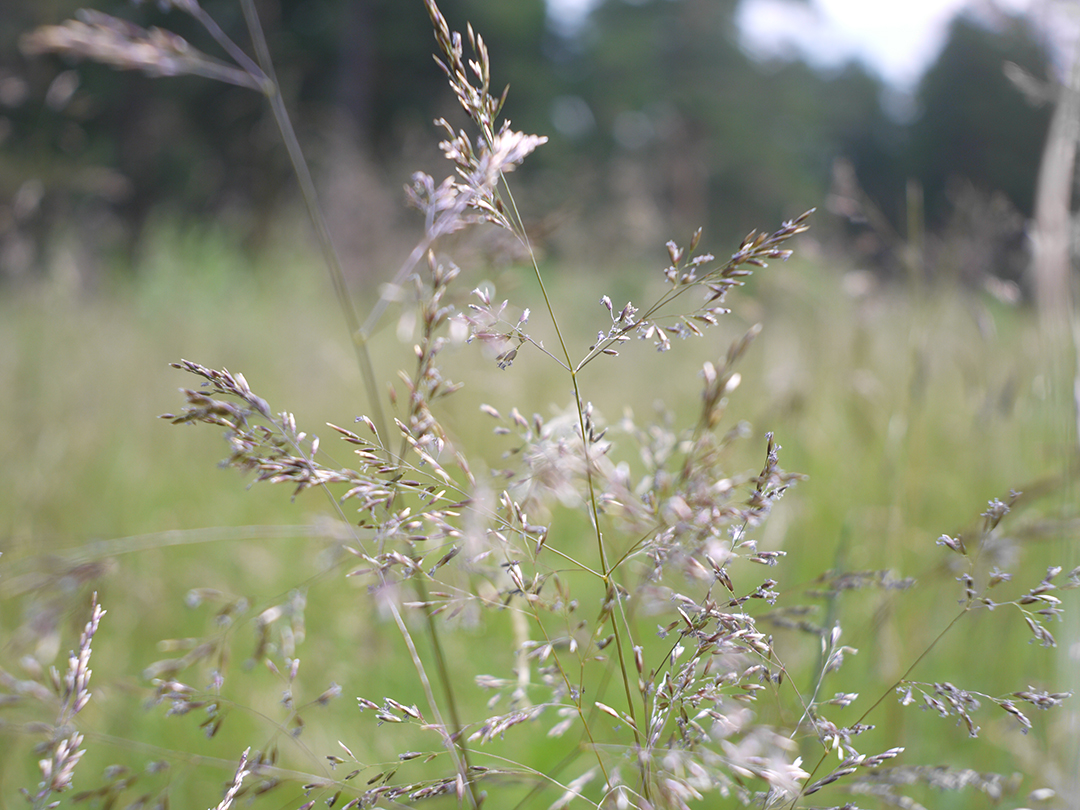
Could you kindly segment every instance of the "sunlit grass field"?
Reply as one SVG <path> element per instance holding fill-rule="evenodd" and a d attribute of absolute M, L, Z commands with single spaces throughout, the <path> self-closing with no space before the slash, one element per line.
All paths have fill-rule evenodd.
<path fill-rule="evenodd" d="M 254 485 L 216 464 L 228 451 L 217 435 L 156 419 L 183 404 L 177 389 L 199 381 L 167 365 L 182 358 L 242 373 L 275 412 L 288 409 L 339 466 L 350 462 L 325 422 L 348 426 L 369 408 L 337 305 L 316 262 L 299 247 L 248 259 L 221 234 L 163 228 L 132 279 L 105 279 L 86 292 L 55 279 L 0 293 L 0 665 L 15 679 L 28 677 L 29 656 L 62 669 L 85 618 L 86 594 L 95 589 L 108 612 L 94 644 L 92 702 L 79 718 L 88 751 L 75 777 L 76 792 L 107 785 L 106 767 L 122 763 L 131 783 L 117 805 L 168 795 L 172 807 L 212 807 L 244 747 L 276 751 L 285 781 L 263 800 L 273 807 L 299 806 L 303 785 L 346 776 L 349 764 L 331 772 L 327 755 L 344 756 L 338 740 L 371 768 L 355 778 L 359 787 L 382 770 L 424 766 L 396 761 L 412 733 L 375 723 L 354 700 L 408 692 L 413 673 L 396 631 L 345 574 L 354 563 L 338 554 L 335 504 L 322 493 Z M 957 559 L 934 541 L 976 527 L 989 499 L 1026 492 L 1003 526 L 1000 564 L 1020 593 L 1038 583 L 1049 565 L 1076 566 L 1076 433 L 1071 409 L 1071 361 L 1042 338 L 1032 311 L 950 288 L 877 288 L 857 296 L 845 293 L 845 268 L 832 262 L 797 258 L 762 271 L 729 301 L 734 313 L 703 337 L 680 342 L 662 359 L 648 343 L 628 344 L 620 358 L 601 358 L 581 377 L 585 396 L 606 420 L 619 453 L 618 423 L 628 408 L 646 418 L 663 402 L 677 423 L 691 424 L 699 401 L 701 363 L 722 357 L 729 343 L 757 322 L 765 327 L 741 363 L 742 383 L 730 396 L 727 421 L 752 425 L 733 459 L 733 474 L 761 467 L 765 431 L 775 432 L 783 468 L 807 474 L 759 531 L 762 548 L 787 550 L 776 590 L 797 600 L 823 571 L 888 571 L 919 582 L 907 591 L 868 590 L 842 594 L 826 607 L 844 626 L 844 643 L 860 650 L 825 684 L 829 691 L 858 692 L 873 702 L 922 654 L 958 611 Z M 887 697 L 874 714 L 867 750 L 904 746 L 904 762 L 1016 774 L 1007 806 L 1021 806 L 1033 788 L 1076 789 L 1075 712 L 1038 713 L 1029 735 L 995 706 L 984 707 L 977 741 L 953 721 Z M 1056 651 L 1031 644 L 1023 619 L 1004 610 L 969 615 L 934 648 L 911 676 L 1001 695 L 1029 686 L 1057 691 L 1077 688 L 1077 607 L 1068 593 Z M 479 405 L 551 416 L 571 403 L 568 381 L 547 357 L 526 348 L 506 371 L 478 346 L 460 346 L 448 358 L 449 376 L 466 384 L 440 415 L 453 433 L 496 469 L 506 448 Z M 564 264 L 544 268 L 559 321 L 580 354 L 609 323 L 600 295 L 621 303 L 654 297 L 666 258 L 659 252 L 639 266 L 600 271 Z M 233 656 L 224 661 L 226 718 L 210 740 L 195 716 L 166 716 L 166 705 L 149 706 L 146 669 L 208 638 L 229 639 Z M 332 681 L 343 686 L 341 698 L 304 709 L 302 728 L 284 704 L 285 676 L 244 661 L 256 648 L 256 617 L 269 607 L 307 603 L 292 632 L 301 666 L 291 692 L 294 707 L 314 701 Z M 0 807 L 21 806 L 18 789 L 37 785 L 32 721 L 53 719 L 28 700 L 0 710 Z M 462 291 L 487 282 L 500 298 L 532 310 L 531 335 L 551 347 L 555 338 L 529 269 L 467 269 Z M 479 751 L 491 764 L 503 757 L 557 767 L 566 747 L 519 727 Z M 376 371 L 386 387 L 412 362 L 411 337 L 392 310 L 372 345 Z M 492 643 L 488 661 L 451 646 L 451 671 L 461 673 L 463 694 L 479 708 L 489 696 L 471 685 L 476 674 L 510 671 L 510 644 Z M 789 670 L 810 672 L 819 650 L 808 638 L 777 629 Z M 977 789 L 920 794 L 927 807 L 984 807 L 992 801 Z M 453 630 L 467 638 L 512 633 L 489 616 Z M 216 621 L 216 610 L 240 596 L 250 605 L 228 625 Z M 588 539 L 583 520 L 568 515 L 559 525 Z M 362 312 L 374 302 L 375 285 L 357 295 Z M 312 789 L 321 802 L 335 791 Z"/>

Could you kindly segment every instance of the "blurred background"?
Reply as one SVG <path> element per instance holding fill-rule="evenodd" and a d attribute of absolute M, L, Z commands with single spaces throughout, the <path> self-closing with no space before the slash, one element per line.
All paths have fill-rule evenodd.
<path fill-rule="evenodd" d="M 495 66 L 493 84 L 512 88 L 505 113 L 515 127 L 551 137 L 518 178 L 537 241 L 555 257 L 571 255 L 612 263 L 700 226 L 726 240 L 812 207 L 822 208 L 814 238 L 880 274 L 957 275 L 977 284 L 986 273 L 1019 283 L 1026 268 L 1024 226 L 1033 213 L 1035 180 L 1052 110 L 1053 88 L 1068 64 L 1077 21 L 1064 2 L 830 3 L 793 0 L 451 0 L 443 10 L 457 29 L 469 21 L 486 36 Z M 256 93 L 190 76 L 161 81 L 104 67 L 20 55 L 18 38 L 37 25 L 61 22 L 78 3 L 10 1 L 0 24 L 0 276 L 8 282 L 64 267 L 89 286 L 105 272 L 132 272 L 156 222 L 184 228 L 219 222 L 244 248 L 259 249 L 295 207 L 295 187 L 268 113 Z M 352 277 L 377 277 L 389 255 L 386 235 L 413 225 L 401 206 L 401 187 L 418 167 L 442 175 L 430 121 L 440 115 L 457 124 L 462 119 L 433 61 L 423 4 L 385 0 L 285 0 L 265 4 L 264 21 L 280 69 L 283 92 L 319 178 Z M 214 55 L 220 53 L 184 14 L 164 14 L 154 5 L 104 0 L 94 8 L 175 31 Z M 244 25 L 235 3 L 212 0 L 204 8 L 241 42 Z M 914 239 L 921 253 L 916 268 L 900 247 Z"/>
<path fill-rule="evenodd" d="M 762 321 L 730 405 L 731 422 L 754 426 L 732 459 L 733 472 L 761 468 L 764 431 L 775 430 L 784 468 L 809 474 L 778 506 L 762 533 L 762 547 L 788 550 L 780 588 L 794 600 L 825 571 L 888 571 L 920 580 L 911 592 L 857 591 L 836 598 L 846 642 L 867 652 L 848 661 L 835 687 L 877 699 L 955 613 L 962 565 L 933 543 L 943 533 L 971 532 L 990 499 L 1026 492 L 981 562 L 1011 571 L 1022 594 L 1054 565 L 1077 566 L 1078 507 L 1074 345 L 1053 319 L 1071 314 L 1076 106 L 1066 92 L 1080 35 L 1075 2 L 740 0 L 442 0 L 452 30 L 471 22 L 490 47 L 494 87 L 511 86 L 504 113 L 517 129 L 551 138 L 510 179 L 571 346 L 582 352 L 611 321 L 598 301 L 656 300 L 671 238 L 682 244 L 702 225 L 702 248 L 724 257 L 748 231 L 818 208 L 791 261 L 761 271 L 729 299 L 734 312 L 703 339 L 679 342 L 668 356 L 636 342 L 616 361 L 593 364 L 581 381 L 600 418 L 615 426 L 626 411 L 683 425 L 695 418 L 702 362 L 721 359 L 730 341 Z M 340 739 L 374 763 L 400 751 L 344 710 L 316 706 L 304 733 L 281 704 L 282 678 L 255 664 L 255 615 L 280 606 L 304 665 L 294 690 L 312 700 L 332 681 L 375 700 L 412 678 L 389 631 L 343 571 L 332 507 L 322 496 L 259 488 L 214 465 L 228 450 L 211 431 L 171 427 L 154 417 L 181 408 L 177 387 L 195 384 L 166 364 L 183 358 L 242 372 L 275 411 L 292 410 L 301 429 L 326 433 L 371 407 L 271 114 L 257 93 L 191 76 L 161 79 L 19 50 L 23 33 L 73 16 L 75 1 L 4 0 L 0 23 L 0 470 L 0 688 L 37 679 L 75 644 L 93 589 L 109 611 L 95 645 L 95 697 L 81 717 L 89 740 L 77 787 L 103 806 L 160 804 L 213 806 L 245 745 L 281 751 L 282 766 L 329 777 L 325 759 Z M 466 124 L 431 56 L 436 44 L 421 0 L 268 0 L 258 3 L 280 80 L 362 315 L 416 242 L 423 224 L 401 193 L 414 171 L 448 175 L 433 118 Z M 1003 775 L 1010 806 L 1033 806 L 1032 789 L 1054 790 L 1040 806 L 1075 808 L 1080 760 L 1076 713 L 1039 714 L 1031 735 L 991 712 L 978 742 L 947 720 L 884 700 L 866 750 L 908 745 L 910 763 Z M 1029 684 L 1054 691 L 1080 688 L 1077 606 L 1069 604 L 1056 652 L 1033 645 L 1019 616 L 979 615 L 937 649 L 924 675 L 1003 695 Z M 565 376 L 526 350 L 506 372 L 476 351 L 446 352 L 448 374 L 467 383 L 439 415 L 450 432 L 494 469 L 504 462 L 480 404 L 552 415 L 571 401 Z M 154 661 L 182 658 L 205 640 L 230 651 L 228 720 L 216 737 L 148 700 Z M 483 229 L 442 245 L 466 271 L 463 291 L 482 283 L 533 313 L 532 335 L 555 345 L 531 269 L 514 243 Z M 23 802 L 17 788 L 37 784 L 34 722 L 51 720 L 27 701 L 1 704 L 0 808 Z M 222 55 L 190 18 L 155 5 L 99 0 L 94 9 L 179 33 L 204 52 Z M 413 363 L 411 323 L 392 310 L 372 344 L 380 385 Z M 927 807 L 989 807 L 1002 795 L 975 781 L 966 793 L 912 787 Z M 541 733 L 494 749 L 514 758 L 557 761 L 562 755 Z M 234 0 L 208 0 L 203 6 L 236 42 L 249 46 Z M 817 644 L 776 631 L 792 662 L 811 667 Z M 462 672 L 509 670 L 496 645 L 490 662 L 452 651 Z M 186 677 L 204 688 L 211 667 L 197 660 Z"/>

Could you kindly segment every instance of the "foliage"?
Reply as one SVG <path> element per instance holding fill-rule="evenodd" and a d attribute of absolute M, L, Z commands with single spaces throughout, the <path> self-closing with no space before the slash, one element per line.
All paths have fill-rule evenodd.
<path fill-rule="evenodd" d="M 701 230 L 684 246 L 668 241 L 662 292 L 644 307 L 599 297 L 597 337 L 583 350 L 570 343 L 538 262 L 531 269 L 552 340 L 533 335 L 530 312 L 500 301 L 485 284 L 464 295 L 462 270 L 436 248 L 466 227 L 495 226 L 530 244 L 506 177 L 547 139 L 514 130 L 499 118 L 505 95 L 492 85 L 487 45 L 470 27 L 465 37 L 452 32 L 433 0 L 426 0 L 440 50 L 439 62 L 476 135 L 444 122 L 441 148 L 454 170 L 442 183 L 418 172 L 408 195 L 425 220 L 422 238 L 363 325 L 355 316 L 315 203 L 309 205 L 365 378 L 374 377 L 370 342 L 384 313 L 399 309 L 398 333 L 414 339 L 412 358 L 391 393 L 392 420 L 381 412 L 379 386 L 369 384 L 370 415 L 357 416 L 357 431 L 330 424 L 352 459 L 347 465 L 254 390 L 243 375 L 185 360 L 175 366 L 201 380 L 169 422 L 222 429 L 229 449 L 225 464 L 300 494 L 310 489 L 331 491 L 338 520 L 324 533 L 335 561 L 325 573 L 346 573 L 358 586 L 339 617 L 353 610 L 398 641 L 396 652 L 375 632 L 345 662 L 394 669 L 382 693 L 353 693 L 363 725 L 325 757 L 331 771 L 297 775 L 280 763 L 277 740 L 263 752 L 244 749 L 218 808 L 295 783 L 313 802 L 375 807 L 452 795 L 461 804 L 681 808 L 726 798 L 752 805 L 797 807 L 821 791 L 911 805 L 903 784 L 970 785 L 1001 795 L 1000 776 L 904 764 L 905 746 L 875 740 L 869 720 L 897 692 L 901 707 L 917 700 L 977 736 L 976 712 L 987 702 L 1026 732 L 1032 726 L 1026 707 L 1056 708 L 1069 694 L 1032 686 L 994 695 L 941 680 L 916 680 L 912 675 L 959 623 L 996 609 L 1015 614 L 1043 647 L 1057 643 L 1047 626 L 1063 612 L 1056 590 L 1080 586 L 1080 571 L 1051 566 L 1033 585 L 995 596 L 1012 578 L 998 564 L 999 526 L 1021 495 L 991 500 L 976 530 L 940 536 L 939 543 L 959 560 L 960 608 L 883 690 L 866 698 L 825 688 L 857 651 L 842 642 L 840 616 L 815 610 L 815 599 L 833 607 L 845 591 L 906 592 L 915 582 L 880 571 L 827 570 L 806 589 L 777 590 L 786 552 L 767 541 L 766 519 L 799 477 L 780 468 L 780 447 L 768 433 L 756 468 L 741 474 L 731 463 L 748 431 L 726 415 L 744 357 L 761 328 L 753 327 L 701 370 L 699 410 L 684 424 L 662 407 L 658 419 L 606 422 L 587 396 L 590 372 L 603 363 L 624 363 L 620 384 L 630 390 L 639 380 L 631 345 L 640 340 L 670 357 L 685 339 L 704 336 L 730 314 L 727 300 L 755 270 L 791 256 L 787 242 L 807 229 L 810 211 L 769 232 L 752 231 L 727 259 L 700 252 Z M 212 588 L 191 591 L 190 605 L 215 604 L 217 628 L 202 636 L 167 640 L 168 656 L 144 668 L 151 706 L 187 718 L 213 738 L 244 709 L 247 673 L 230 668 L 238 623 L 256 631 L 250 661 L 268 668 L 280 686 L 281 740 L 317 733 L 304 718 L 344 693 L 334 681 L 317 695 L 305 695 L 298 679 L 306 639 L 322 630 L 305 622 L 308 591 L 300 586 L 252 616 L 248 599 Z M 482 404 L 504 451 L 499 468 L 484 474 L 486 439 L 475 447 L 448 428 L 445 418 L 459 390 L 446 362 L 453 347 L 472 343 L 506 372 L 548 363 L 572 394 L 569 408 L 552 419 Z M 53 734 L 42 746 L 40 800 L 68 788 L 82 738 L 63 729 L 88 702 L 90 641 L 102 616 L 96 601 L 66 682 L 51 678 L 62 707 Z M 84 55 L 132 66 L 149 46 L 170 66 L 176 42 L 96 17 L 109 41 L 67 38 L 68 31 L 39 31 L 42 47 L 84 48 Z M 267 61 L 258 66 L 237 50 L 236 66 L 271 104 L 303 186 L 310 186 Z M 2 680 L 14 704 L 54 700 L 35 678 Z M 128 790 L 128 770 L 109 771 L 103 788 L 80 795 L 110 805 Z M 530 745 L 526 728 L 543 728 L 551 748 Z M 249 18 L 260 59 L 266 52 L 254 19 Z M 174 5 L 198 18 L 197 6 L 177 0 Z M 502 672 L 478 671 L 477 665 L 502 664 Z M 492 696 L 477 702 L 474 686 Z"/>
<path fill-rule="evenodd" d="M 1045 122 L 1045 110 L 1031 110 L 1002 76 L 1002 60 L 1018 62 L 1042 80 L 1049 57 L 1022 22 L 1004 18 L 1000 31 L 964 20 L 954 25 L 948 47 L 919 90 L 920 119 L 912 127 L 887 115 L 880 101 L 887 88 L 856 63 L 824 76 L 801 62 L 758 64 L 740 50 L 732 17 L 735 4 L 692 0 L 602 3 L 573 37 L 549 29 L 541 1 L 460 0 L 450 11 L 489 32 L 500 84 L 515 88 L 510 118 L 524 131 L 545 131 L 556 121 L 551 142 L 522 180 L 540 211 L 557 211 L 545 227 L 558 233 L 557 247 L 609 261 L 647 247 L 687 221 L 705 223 L 718 237 L 734 239 L 759 223 L 792 216 L 825 194 L 835 159 L 848 159 L 874 203 L 901 232 L 909 221 L 903 188 L 911 176 L 927 187 L 932 230 L 944 229 L 952 199 L 945 196 L 950 176 L 958 173 L 989 193 L 1001 189 L 1026 213 Z M 76 8 L 68 0 L 52 7 L 18 2 L 6 24 L 8 108 L 0 128 L 15 158 L 0 179 L 0 196 L 11 199 L 17 230 L 4 235 L 9 275 L 48 265 L 47 234 L 74 221 L 99 255 L 121 245 L 133 261 L 149 216 L 160 208 L 198 220 L 208 212 L 229 217 L 254 246 L 266 241 L 293 198 L 288 164 L 276 151 L 256 99 L 236 87 L 187 79 L 151 90 L 146 78 L 62 62 L 16 59 L 14 25 L 23 30 Z M 426 50 L 415 34 L 422 22 L 422 8 L 384 0 L 284 0 L 266 26 L 270 48 L 289 68 L 280 88 L 319 176 L 338 177 L 341 144 L 354 151 L 387 197 L 427 155 L 420 146 L 430 109 L 454 121 L 454 108 L 440 95 Z M 114 0 L 97 8 L 145 28 L 165 25 L 215 57 L 223 55 L 195 26 L 148 3 L 136 6 Z M 205 6 L 229 36 L 239 37 L 244 23 L 233 4 L 218 0 Z"/>
<path fill-rule="evenodd" d="M 920 84 L 917 94 L 920 116 L 912 128 L 911 172 L 924 184 L 930 221 L 939 225 L 952 209 L 948 202 L 958 180 L 967 180 L 985 192 L 1001 191 L 1024 216 L 1032 215 L 1034 183 L 1050 119 L 1050 105 L 1032 106 L 1007 77 L 1005 67 L 1010 61 L 1041 81 L 1051 75 L 1049 56 L 1028 23 L 1018 18 L 1002 18 L 998 31 L 961 15 L 952 24 L 947 44 Z"/>

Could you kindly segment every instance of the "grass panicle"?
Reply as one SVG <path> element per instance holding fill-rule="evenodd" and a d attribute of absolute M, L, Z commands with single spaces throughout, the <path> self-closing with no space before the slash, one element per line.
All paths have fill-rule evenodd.
<path fill-rule="evenodd" d="M 916 592 L 917 580 L 888 568 L 849 570 L 843 563 L 802 584 L 784 581 L 788 551 L 765 528 L 779 501 L 805 476 L 783 470 L 778 437 L 765 432 L 751 470 L 738 466 L 755 431 L 728 415 L 761 326 L 755 324 L 700 368 L 699 406 L 689 417 L 660 402 L 653 420 L 627 412 L 612 422 L 592 400 L 596 365 L 622 363 L 622 386 L 664 387 L 635 373 L 641 345 L 675 356 L 681 344 L 729 321 L 732 294 L 755 272 L 792 255 L 788 242 L 808 230 L 812 209 L 769 231 L 752 231 L 726 259 L 701 250 L 701 229 L 683 246 L 668 241 L 653 299 L 637 305 L 601 295 L 592 342 L 575 343 L 535 256 L 506 177 L 547 139 L 515 130 L 501 117 L 508 91 L 493 93 L 489 51 L 478 32 L 454 33 L 434 0 L 425 0 L 439 49 L 435 59 L 471 123 L 472 132 L 436 120 L 451 171 L 442 182 L 418 172 L 404 193 L 422 218 L 421 237 L 362 321 L 352 303 L 276 84 L 253 4 L 243 6 L 258 59 L 248 58 L 195 2 L 170 6 L 197 19 L 231 60 L 208 57 L 166 30 L 144 30 L 97 12 L 25 36 L 24 50 L 72 55 L 158 76 L 191 73 L 251 88 L 266 95 L 287 144 L 354 347 L 371 408 L 357 417 L 345 403 L 326 443 L 258 393 L 243 375 L 185 360 L 173 365 L 199 382 L 183 390 L 182 410 L 162 416 L 177 426 L 208 425 L 225 434 L 224 464 L 266 484 L 285 484 L 295 499 L 314 489 L 328 493 L 333 528 L 325 530 L 327 573 L 265 602 L 207 587 L 190 590 L 187 607 L 214 609 L 213 630 L 160 643 L 167 656 L 143 667 L 142 686 L 149 709 L 189 720 L 209 739 L 245 712 L 273 723 L 267 743 L 246 748 L 217 808 L 269 798 L 276 806 L 365 808 L 411 805 L 440 795 L 467 807 L 689 808 L 733 803 L 770 808 L 816 807 L 818 801 L 921 807 L 907 792 L 912 784 L 954 790 L 972 786 L 996 800 L 1012 789 L 1008 777 L 920 759 L 918 748 L 874 733 L 887 701 L 924 708 L 977 737 L 984 704 L 995 707 L 1024 735 L 1033 727 L 1030 708 L 1057 709 L 1071 695 L 1024 683 L 998 694 L 933 676 L 934 650 L 975 613 L 998 611 L 997 621 L 1022 623 L 1040 648 L 1057 645 L 1049 627 L 1065 610 L 1060 592 L 1080 586 L 1080 570 L 1052 566 L 1037 584 L 1018 587 L 995 548 L 1004 518 L 1022 502 L 1020 492 L 990 502 L 978 530 L 938 539 L 960 584 L 959 609 L 940 622 L 929 599 L 924 620 L 938 632 L 886 687 L 863 696 L 843 683 L 859 650 L 843 642 L 849 595 L 878 594 L 883 610 Z M 304 684 L 305 648 L 321 630 L 306 619 L 309 601 L 330 576 L 353 585 L 339 616 L 361 613 L 372 634 L 347 651 L 357 661 L 394 657 L 407 663 L 390 694 L 353 692 L 331 680 L 312 693 Z M 478 409 L 493 434 L 475 442 L 455 431 L 452 414 L 463 384 L 452 379 L 452 358 L 477 350 L 505 375 L 555 374 L 570 397 L 564 410 L 544 417 L 541 402 L 506 402 L 498 390 Z M 42 784 L 29 797 L 36 809 L 69 786 L 85 740 L 72 723 L 88 700 L 90 643 L 103 613 L 96 599 L 67 676 L 50 676 L 61 706 L 41 758 Z M 451 234 L 477 226 L 503 228 L 530 255 L 535 294 L 529 307 L 504 300 L 445 252 Z M 378 383 L 368 340 L 391 311 L 413 351 L 387 389 Z M 322 738 L 319 712 L 346 697 L 349 739 Z M 279 691 L 276 707 L 245 705 L 245 682 L 259 670 Z M 44 675 L 22 684 L 4 672 L 4 692 L 44 699 Z M 113 803 L 125 790 L 118 774 L 94 796 Z"/>

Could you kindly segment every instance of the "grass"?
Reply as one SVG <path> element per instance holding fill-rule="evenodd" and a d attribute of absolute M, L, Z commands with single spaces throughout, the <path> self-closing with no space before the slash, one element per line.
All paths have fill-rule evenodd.
<path fill-rule="evenodd" d="M 419 246 L 364 322 L 347 296 L 330 242 L 319 238 L 336 296 L 311 282 L 310 257 L 296 249 L 248 263 L 221 233 L 162 231 L 135 279 L 85 299 L 47 283 L 4 302 L 10 375 L 4 382 L 10 464 L 1 480 L 10 541 L 4 550 L 4 733 L 22 754 L 0 764 L 4 798 L 34 781 L 34 758 L 55 763 L 30 799 L 39 808 L 76 781 L 74 800 L 159 806 L 263 797 L 280 806 L 390 806 L 438 796 L 470 806 L 692 807 L 719 800 L 793 809 L 823 801 L 966 807 L 1041 787 L 1070 795 L 1069 719 L 1035 724 L 1026 716 L 1065 701 L 1049 632 L 1073 646 L 1076 624 L 1059 624 L 1058 590 L 1080 586 L 1080 566 L 1062 574 L 1075 493 L 1068 377 L 1027 314 L 945 288 L 847 298 L 838 273 L 798 261 L 763 270 L 742 290 L 749 269 L 788 256 L 784 242 L 804 230 L 803 217 L 746 240 L 730 260 L 693 259 L 670 242 L 668 270 L 606 276 L 571 264 L 527 267 L 492 280 L 473 277 L 427 250 L 479 217 L 525 241 L 505 175 L 544 140 L 500 127 L 482 40 L 467 32 L 478 61 L 470 67 L 434 4 L 428 3 L 445 70 L 480 139 L 444 127 L 457 178 L 441 185 L 418 175 L 409 198 L 427 216 Z M 157 49 L 197 72 L 214 66 L 171 42 L 100 17 L 33 36 L 34 47 L 71 50 L 131 68 Z M 268 95 L 320 234 L 322 223 L 265 55 L 259 68 L 203 20 L 238 65 L 220 74 Z M 293 503 L 261 484 L 244 493 L 234 473 L 208 465 L 207 433 L 150 419 L 165 410 L 174 423 L 206 423 L 228 440 L 229 465 L 296 490 Z M 83 630 L 65 687 L 44 669 Z M 179 368 L 208 381 L 202 389 L 164 396 L 194 378 L 161 364 L 186 356 Z M 355 359 L 329 316 L 336 299 L 354 340 Z M 85 626 L 90 588 L 109 614 Z M 606 286 L 651 305 L 623 307 Z M 900 708 L 896 687 L 925 709 Z M 95 675 L 86 690 L 92 636 Z"/>
<path fill-rule="evenodd" d="M 77 786 L 86 790 L 113 761 L 173 761 L 167 784 L 173 803 L 212 802 L 215 784 L 226 780 L 240 746 L 269 746 L 282 683 L 265 671 L 249 688 L 264 719 L 237 709 L 210 744 L 188 723 L 142 708 L 137 673 L 159 657 L 158 639 L 201 636 L 214 628 L 208 610 L 183 607 L 188 590 L 201 586 L 247 597 L 261 609 L 306 585 L 308 634 L 300 679 L 305 695 L 318 694 L 330 680 L 379 700 L 379 674 L 390 682 L 406 676 L 396 644 L 332 566 L 331 544 L 275 526 L 312 526 L 331 509 L 318 492 L 290 501 L 212 466 L 223 453 L 210 435 L 171 428 L 152 417 L 176 407 L 176 375 L 162 361 L 186 355 L 210 358 L 243 372 L 274 404 L 288 401 L 305 424 L 348 423 L 364 398 L 335 320 L 329 292 L 309 280 L 311 256 L 253 262 L 209 237 L 185 238 L 164 228 L 137 279 L 87 297 L 44 286 L 5 296 L 0 345 L 21 348 L 4 363 L 5 457 L 24 461 L 3 468 L 5 638 L 34 594 L 20 593 L 20 576 L 41 568 L 40 553 L 79 555 L 88 543 L 137 537 L 92 584 L 111 607 L 95 649 L 94 678 L 103 686 L 87 710 L 88 752 Z M 1054 401 L 1032 314 L 954 292 L 912 300 L 889 289 L 866 301 L 844 297 L 836 271 L 795 261 L 764 273 L 739 307 L 768 323 L 752 349 L 732 405 L 755 426 L 776 431 L 788 466 L 810 475 L 781 503 L 766 527 L 765 544 L 791 553 L 781 588 L 798 588 L 827 568 L 890 569 L 920 579 L 919 595 L 854 592 L 844 598 L 845 642 L 877 656 L 854 655 L 844 669 L 850 691 L 879 691 L 954 611 L 959 590 L 935 537 L 963 529 L 989 497 L 1061 473 L 1068 464 L 1068 403 Z M 1023 625 L 984 614 L 934 657 L 935 677 L 969 683 L 973 656 L 988 692 L 1002 691 L 1033 678 L 1043 685 L 1058 682 L 1054 658 L 1028 640 Z M 915 738 L 926 762 L 948 761 L 981 771 L 1013 771 L 1019 760 L 1053 744 L 1054 723 L 1024 738 L 1003 722 L 993 725 L 996 745 L 979 744 L 937 717 L 894 707 L 876 719 L 882 740 Z M 570 397 L 556 377 L 514 367 L 503 372 L 474 353 L 461 352 L 451 360 L 455 378 L 471 377 L 448 421 L 463 442 L 483 444 L 493 466 L 500 461 L 481 402 L 505 409 L 516 400 L 562 409 Z M 734 314 L 722 337 L 687 345 L 676 363 L 644 346 L 631 348 L 639 379 L 670 378 L 669 403 L 682 418 L 696 410 L 696 368 L 750 323 Z M 601 411 L 617 416 L 623 406 L 647 414 L 655 390 L 626 382 L 619 366 L 596 366 L 584 383 Z M 354 716 L 324 711 L 287 756 L 293 767 L 308 769 L 341 738 L 357 751 Z M 1068 514 L 1073 483 L 1068 479 L 1030 507 L 1017 528 L 1033 569 L 1060 555 L 1060 540 L 1023 536 L 1022 527 Z M 588 324 L 611 277 L 586 278 L 569 268 L 552 270 L 555 296 L 577 303 L 569 322 Z M 8 729 L 4 736 L 24 756 L 3 758 L 4 804 L 15 803 L 14 788 L 34 782 L 28 739 Z M 495 649 L 489 661 L 453 661 L 453 672 L 504 671 L 511 662 Z M 379 734 L 371 758 L 393 760 L 395 735 Z M 69 592 L 58 632 L 67 640 L 76 620 Z M 376 355 L 387 362 L 404 348 L 388 333 Z M 1015 652 L 987 663 L 979 648 L 996 643 Z M 545 739 L 531 760 L 556 762 L 559 750 Z M 239 627 L 237 655 L 254 648 L 250 627 Z M 651 273 L 642 266 L 628 275 L 645 295 Z M 512 273 L 499 283 L 521 297 L 529 292 Z M 747 440 L 739 465 L 751 465 L 758 441 Z M 976 315 L 993 320 L 993 334 L 979 334 Z M 592 331 L 583 326 L 569 339 L 584 346 Z M 489 618 L 495 637 L 511 629 Z M 923 369 L 919 391 L 911 394 L 916 369 Z M 812 665 L 813 646 L 799 653 Z M 967 796 L 955 806 L 980 806 Z"/>

